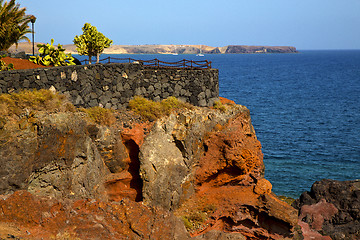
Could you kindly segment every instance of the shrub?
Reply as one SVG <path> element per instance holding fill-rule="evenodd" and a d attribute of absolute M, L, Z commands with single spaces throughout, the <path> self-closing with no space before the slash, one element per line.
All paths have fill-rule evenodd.
<path fill-rule="evenodd" d="M 114 116 L 114 111 L 110 109 L 106 109 L 101 107 L 95 106 L 97 107 L 94 107 L 86 109 L 82 108 L 81 111 L 85 112 L 91 120 L 92 121 L 98 124 L 102 124 L 110 126 L 112 124 L 116 121 L 115 114 Z"/>
<path fill-rule="evenodd" d="M 162 117 L 163 116 L 168 115 L 172 112 L 177 110 L 186 108 L 190 110 L 193 106 L 187 103 L 185 103 L 181 101 L 174 97 L 170 97 L 161 101 L 162 102 L 155 102 L 144 98 L 142 97 L 136 96 L 131 100 L 129 102 L 129 108 L 135 112 L 139 114 L 144 118 L 148 120 L 155 120 Z"/>
<path fill-rule="evenodd" d="M 39 55 L 37 56 L 31 56 L 29 60 L 34 63 L 46 66 L 60 66 L 75 65 L 74 60 L 74 59 L 69 52 L 69 54 L 65 54 L 65 49 L 61 47 L 63 46 L 59 44 L 58 43 L 57 49 L 53 46 L 54 40 L 55 39 L 51 39 L 51 44 L 38 44 L 37 46 L 39 49 Z"/>

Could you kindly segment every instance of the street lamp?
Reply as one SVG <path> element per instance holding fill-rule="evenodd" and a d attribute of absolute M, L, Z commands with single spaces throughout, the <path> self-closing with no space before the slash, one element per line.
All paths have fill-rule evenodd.
<path fill-rule="evenodd" d="M 34 52 L 34 24 L 36 20 L 36 18 L 33 14 L 30 18 L 30 20 L 32 24 L 32 41 L 33 45 L 32 43 L 33 56 L 35 55 Z"/>

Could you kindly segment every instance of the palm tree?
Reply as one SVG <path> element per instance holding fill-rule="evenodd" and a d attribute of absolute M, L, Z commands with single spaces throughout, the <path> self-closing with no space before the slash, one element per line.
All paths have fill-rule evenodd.
<path fill-rule="evenodd" d="M 17 48 L 19 40 L 25 40 L 29 42 L 31 41 L 25 36 L 27 33 L 31 33 L 28 23 L 30 22 L 30 16 L 25 14 L 26 8 L 20 8 L 19 4 L 15 3 L 15 0 L 11 0 L 8 2 L 3 3 L 3 0 L 0 0 L 0 51 L 7 51 L 15 43 Z"/>

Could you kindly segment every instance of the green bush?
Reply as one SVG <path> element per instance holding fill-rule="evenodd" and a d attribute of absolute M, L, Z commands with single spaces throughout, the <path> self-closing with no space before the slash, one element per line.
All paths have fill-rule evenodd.
<path fill-rule="evenodd" d="M 181 101 L 174 97 L 170 97 L 161 101 L 162 102 L 155 102 L 144 98 L 142 97 L 136 96 L 131 100 L 129 102 L 129 108 L 135 112 L 139 114 L 144 118 L 148 120 L 155 120 L 162 117 L 162 116 L 166 116 L 170 114 L 172 112 L 181 109 L 188 108 L 186 109 L 191 109 L 193 106 L 187 103 L 185 103 Z"/>
<path fill-rule="evenodd" d="M 39 55 L 37 56 L 31 56 L 29 60 L 34 63 L 46 66 L 60 66 L 75 65 L 74 60 L 74 59 L 69 52 L 69 54 L 65 54 L 65 49 L 61 47 L 63 46 L 59 44 L 58 43 L 57 49 L 53 46 L 54 40 L 55 39 L 51 39 L 51 44 L 38 44 L 37 46 L 39 49 Z"/>

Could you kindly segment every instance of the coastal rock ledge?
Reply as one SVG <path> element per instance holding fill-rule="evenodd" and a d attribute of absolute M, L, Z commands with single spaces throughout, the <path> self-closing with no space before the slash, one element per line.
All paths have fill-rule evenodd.
<path fill-rule="evenodd" d="M 182 110 L 152 122 L 145 121 L 126 110 L 115 111 L 117 120 L 109 126 L 92 123 L 83 112 L 40 112 L 3 119 L 0 125 L 0 239 L 198 239 L 301 239 L 300 228 L 297 223 L 298 211 L 278 198 L 271 190 L 272 184 L 264 178 L 263 154 L 252 125 L 249 111 L 246 107 L 229 103 L 225 105 L 225 111 L 203 107 L 195 107 L 190 110 Z"/>

